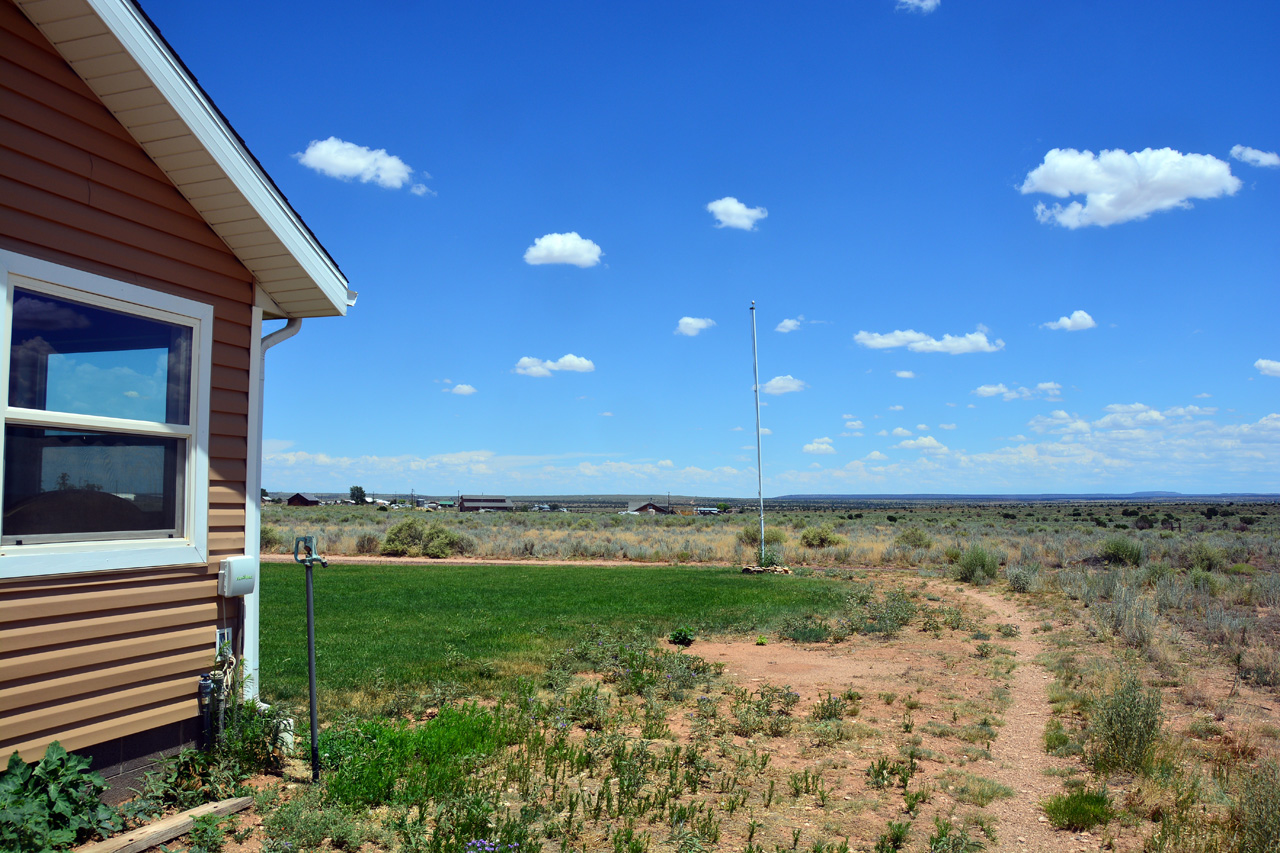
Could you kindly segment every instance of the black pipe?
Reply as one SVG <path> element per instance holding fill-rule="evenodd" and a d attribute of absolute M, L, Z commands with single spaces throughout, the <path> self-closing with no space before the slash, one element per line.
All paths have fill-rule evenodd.
<path fill-rule="evenodd" d="M 202 745 L 205 750 L 210 749 L 213 743 L 212 726 L 212 715 L 211 700 L 213 689 L 212 678 L 208 673 L 200 676 L 198 691 L 198 705 L 201 713 L 202 725 Z"/>
<path fill-rule="evenodd" d="M 317 694 L 313 590 L 313 573 L 311 561 L 309 558 L 306 563 L 306 595 L 310 701 L 310 725 L 312 782 L 318 782 L 320 772 L 318 740 Z"/>

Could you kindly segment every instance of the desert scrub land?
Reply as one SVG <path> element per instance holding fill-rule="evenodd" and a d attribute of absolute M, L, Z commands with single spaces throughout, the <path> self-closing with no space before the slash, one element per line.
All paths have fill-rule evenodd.
<path fill-rule="evenodd" d="M 1185 567 L 1198 559 L 1192 550 L 1199 544 L 1230 566 L 1246 562 L 1260 568 L 1280 565 L 1280 503 L 1101 502 L 985 503 L 936 504 L 921 502 L 900 505 L 766 511 L 766 544 L 787 565 L 842 567 L 926 567 L 952 563 L 970 545 L 980 545 L 1008 561 L 1058 568 L 1097 558 L 1104 542 L 1116 535 L 1142 549 L 1139 559 Z M 271 503 L 263 509 L 262 552 L 289 554 L 296 535 L 315 535 L 324 554 L 337 555 L 456 557 L 483 560 L 522 560 L 742 565 L 756 560 L 758 525 L 752 511 L 715 516 L 628 516 L 609 511 L 554 513 L 471 513 L 389 510 L 349 506 L 291 507 Z M 408 520 L 421 531 L 417 537 L 388 535 Z"/>
<path fill-rule="evenodd" d="M 1181 531 L 1081 530 L 1079 551 L 1061 567 L 1030 560 L 1015 527 L 995 526 L 916 566 L 802 568 L 793 576 L 745 576 L 733 568 L 682 566 L 359 564 L 316 570 L 317 616 L 323 723 L 321 785 L 299 784 L 307 769 L 295 763 L 288 783 L 264 781 L 257 808 L 228 835 L 228 850 L 643 851 L 956 851 L 989 850 L 1272 851 L 1280 849 L 1280 667 L 1274 534 L 1188 526 Z M 281 707 L 305 702 L 301 570 L 274 564 L 263 575 L 263 693 Z M 918 551 L 930 527 L 894 527 Z M 826 523 L 810 515 L 788 525 L 791 534 Z"/>
<path fill-rule="evenodd" d="M 306 733 L 291 748 L 269 743 L 272 725 L 249 718 L 210 756 L 186 755 L 153 778 L 125 813 L 130 821 L 207 799 L 252 791 L 255 807 L 234 819 L 205 821 L 184 845 L 197 853 L 576 851 L 875 851 L 1280 851 L 1280 578 L 1275 505 L 1180 505 L 1148 514 L 1142 506 L 1057 505 L 925 507 L 791 512 L 770 516 L 765 545 L 784 548 L 795 575 L 746 575 L 730 564 L 653 565 L 661 536 L 733 540 L 726 548 L 754 556 L 745 518 L 660 518 L 566 513 L 464 516 L 341 509 L 282 513 L 277 531 L 315 532 L 331 516 L 334 536 L 360 535 L 425 555 L 413 561 L 391 556 L 315 570 L 323 777 L 310 785 Z M 262 696 L 305 721 L 306 667 L 303 572 L 295 565 L 267 564 L 262 572 Z M 624 534 L 648 541 L 648 561 L 482 563 L 486 543 L 517 534 L 534 542 Z M 853 549 L 883 565 L 841 564 L 838 549 Z M 444 549 L 474 555 L 448 563 L 429 556 Z"/>

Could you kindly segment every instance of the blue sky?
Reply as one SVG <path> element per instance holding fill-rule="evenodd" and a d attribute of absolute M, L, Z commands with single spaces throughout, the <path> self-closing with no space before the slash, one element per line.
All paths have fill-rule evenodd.
<path fill-rule="evenodd" d="M 1277 3 L 864 0 L 843 3 L 263 4 L 143 0 L 147 11 L 361 293 L 347 319 L 307 320 L 300 335 L 269 352 L 263 485 L 272 490 L 342 490 L 357 483 L 372 491 L 754 495 L 756 484 L 749 305 L 756 300 L 759 342 L 766 493 L 1280 491 L 1280 114 L 1274 46 L 1280 15 Z"/>

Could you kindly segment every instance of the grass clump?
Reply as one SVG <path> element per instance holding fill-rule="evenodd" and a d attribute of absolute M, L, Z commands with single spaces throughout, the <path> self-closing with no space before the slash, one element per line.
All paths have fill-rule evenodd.
<path fill-rule="evenodd" d="M 1113 536 L 1104 540 L 1099 550 L 1099 557 L 1106 563 L 1110 565 L 1122 565 L 1137 566 L 1141 562 L 1142 548 L 1140 544 L 1122 536 Z"/>
<path fill-rule="evenodd" d="M 823 524 L 818 526 L 805 527 L 800 536 L 801 543 L 806 547 L 813 548 L 833 547 L 846 544 L 847 540 L 835 533 L 832 524 Z"/>
<path fill-rule="evenodd" d="M 1280 761 L 1271 759 L 1249 770 L 1244 776 L 1231 810 L 1231 820 L 1235 830 L 1235 851 L 1258 851 L 1262 853 L 1277 853 L 1280 849 Z"/>
<path fill-rule="evenodd" d="M 1011 590 L 1015 592 L 1024 593 L 1034 592 L 1039 588 L 1041 567 L 1039 563 L 1032 563 L 1028 564 L 1016 564 L 1007 566 L 1005 572 L 1006 579 Z"/>
<path fill-rule="evenodd" d="M 512 740 L 501 721 L 492 713 L 477 706 L 445 707 L 427 724 L 411 728 L 403 722 L 364 721 L 348 726 L 334 726 L 321 733 L 319 748 L 328 772 L 326 790 L 331 799 L 342 806 L 371 808 L 390 804 L 407 805 L 452 796 L 461 790 L 464 780 L 481 766 L 482 762 Z"/>
<path fill-rule="evenodd" d="M 1111 800 L 1104 790 L 1093 791 L 1079 789 L 1048 798 L 1042 805 L 1051 824 L 1056 828 L 1077 831 L 1088 830 L 1098 825 L 1104 825 L 1109 822 L 1113 815 Z"/>
<path fill-rule="evenodd" d="M 979 546 L 975 545 L 966 550 L 960 557 L 953 569 L 953 576 L 956 580 L 977 585 L 985 585 L 997 577 L 999 573 L 999 561 L 996 555 Z"/>
<path fill-rule="evenodd" d="M 1116 682 L 1112 690 L 1094 701 L 1088 724 L 1089 748 L 1086 752 L 1086 761 L 1100 775 L 1116 771 L 1144 772 L 1149 768 L 1153 753 L 1160 739 L 1163 716 L 1161 696 L 1157 689 L 1145 690 L 1136 673 L 1129 672 Z"/>
<path fill-rule="evenodd" d="M 895 543 L 900 546 L 914 548 L 920 548 L 927 549 L 932 547 L 933 543 L 932 539 L 920 528 L 913 526 L 904 531 L 895 538 Z"/>
<path fill-rule="evenodd" d="M 786 617 L 783 621 L 778 630 L 779 635 L 794 642 L 803 643 L 813 643 L 824 642 L 829 639 L 831 632 L 830 626 L 820 617 L 814 614 L 796 614 Z"/>
<path fill-rule="evenodd" d="M 752 524 L 747 524 L 738 535 L 738 541 L 747 546 L 754 547 L 759 547 L 761 540 L 759 526 Z M 764 545 L 769 546 L 778 546 L 784 544 L 786 535 L 783 530 L 777 527 L 767 527 L 764 532 Z"/>
<path fill-rule="evenodd" d="M 939 780 L 943 787 L 959 802 L 984 807 L 999 798 L 1005 798 L 1014 796 L 1014 789 L 993 780 L 963 771 L 948 769 L 942 775 Z"/>

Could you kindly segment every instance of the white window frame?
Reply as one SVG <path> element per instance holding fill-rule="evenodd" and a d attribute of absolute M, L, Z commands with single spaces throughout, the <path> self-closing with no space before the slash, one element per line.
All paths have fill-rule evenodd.
<path fill-rule="evenodd" d="M 0 403 L 5 424 L 9 422 L 8 391 L 11 351 L 13 292 L 15 286 L 74 300 L 117 311 L 192 327 L 191 431 L 182 435 L 187 441 L 187 457 L 183 487 L 183 536 L 172 538 L 138 538 L 0 545 L 0 579 L 208 563 L 209 426 L 213 324 L 213 306 L 35 258 L 0 249 L 0 274 L 3 278 L 3 314 L 0 318 Z M 77 415 L 74 420 L 80 428 L 111 427 L 118 431 L 132 423 L 126 420 Z M 0 490 L 3 486 L 4 430 L 0 428 Z M 164 434 L 154 424 L 146 423 L 146 434 Z M 22 422 L 33 426 L 33 418 L 21 417 Z"/>

